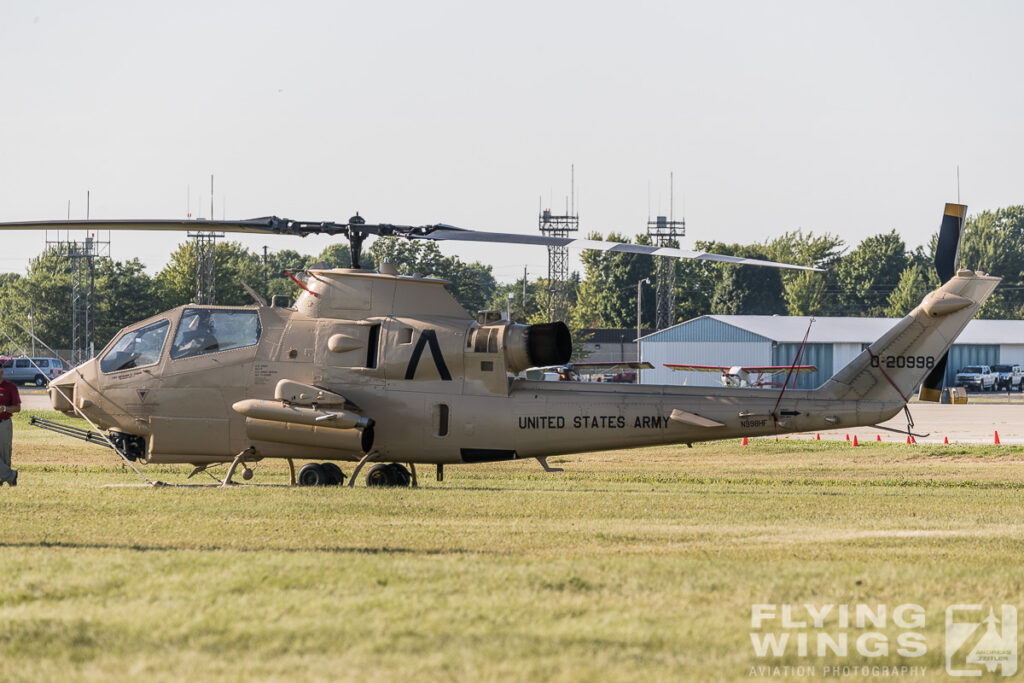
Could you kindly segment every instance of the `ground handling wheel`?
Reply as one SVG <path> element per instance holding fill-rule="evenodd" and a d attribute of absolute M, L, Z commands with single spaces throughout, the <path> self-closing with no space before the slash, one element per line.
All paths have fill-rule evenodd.
<path fill-rule="evenodd" d="M 388 467 L 390 468 L 394 483 L 392 485 L 397 486 L 408 487 L 411 482 L 411 474 L 403 465 L 396 463 L 391 463 Z"/>
<path fill-rule="evenodd" d="M 314 463 L 308 463 L 300 469 L 297 477 L 297 481 L 300 486 L 324 486 L 329 484 L 328 474 L 322 465 Z"/>
<path fill-rule="evenodd" d="M 396 463 L 390 464 L 379 464 L 375 465 L 367 472 L 366 479 L 367 486 L 385 486 L 389 487 L 408 486 L 411 480 L 409 472 L 403 466 Z"/>
<path fill-rule="evenodd" d="M 329 463 L 322 463 L 321 467 L 325 472 L 327 476 L 327 485 L 332 486 L 339 486 L 343 484 L 346 476 L 336 464 L 328 462 Z"/>

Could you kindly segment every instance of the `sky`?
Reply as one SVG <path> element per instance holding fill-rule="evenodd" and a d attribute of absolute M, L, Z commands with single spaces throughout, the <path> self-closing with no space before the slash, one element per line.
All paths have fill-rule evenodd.
<path fill-rule="evenodd" d="M 441 222 L 481 230 L 536 233 L 538 208 L 566 209 L 572 166 L 581 232 L 643 233 L 648 217 L 670 212 L 669 174 L 674 174 L 674 218 L 686 220 L 685 249 L 698 240 L 757 243 L 794 229 L 839 235 L 851 249 L 864 237 L 896 229 L 910 247 L 925 243 L 939 226 L 943 203 L 960 197 L 971 213 L 1024 203 L 1024 65 L 1019 46 L 1024 4 L 1016 2 L 551 2 L 195 2 L 21 1 L 0 4 L 0 221 L 63 219 L 85 217 L 87 192 L 91 218 L 210 217 L 210 175 L 215 175 L 214 218 L 276 215 L 302 220 L 345 220 L 357 211 L 371 222 L 418 224 Z M 492 265 L 499 282 L 546 274 L 547 252 L 541 247 L 441 244 L 442 252 Z M 138 258 L 155 274 L 185 235 L 112 232 L 110 254 L 116 259 Z M 13 231 L 0 237 L 0 271 L 22 272 L 45 245 L 45 234 Z M 329 238 L 233 237 L 251 248 L 318 253 Z"/>

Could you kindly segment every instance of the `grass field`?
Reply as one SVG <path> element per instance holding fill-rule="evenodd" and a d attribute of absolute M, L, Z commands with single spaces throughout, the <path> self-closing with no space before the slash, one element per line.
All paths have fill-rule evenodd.
<path fill-rule="evenodd" d="M 535 462 L 449 467 L 443 484 L 421 469 L 419 489 L 236 487 L 147 487 L 110 452 L 32 429 L 20 415 L 15 433 L 19 487 L 0 489 L 0 680 L 184 679 L 735 680 L 761 676 L 752 666 L 811 666 L 819 679 L 826 664 L 926 667 L 915 680 L 947 680 L 943 659 L 944 611 L 952 603 L 1020 604 L 1024 590 L 1024 450 L 1012 447 L 917 446 L 773 440 L 610 452 L 552 459 L 567 471 L 546 475 Z M 852 640 L 868 630 L 879 631 L 894 643 L 888 655 L 835 657 L 756 656 L 751 642 L 751 605 L 774 604 L 922 605 L 925 655 L 905 658 L 894 652 L 898 626 L 847 630 Z M 286 466 L 262 463 L 253 482 L 286 484 Z M 145 468 L 148 477 L 184 485 L 188 468 Z"/>

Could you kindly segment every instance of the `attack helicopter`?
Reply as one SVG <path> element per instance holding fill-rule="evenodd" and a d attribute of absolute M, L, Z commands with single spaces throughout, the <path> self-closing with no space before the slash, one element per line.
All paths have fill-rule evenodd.
<path fill-rule="evenodd" d="M 771 392 L 754 388 L 718 388 L 537 381 L 518 377 L 527 368 L 567 364 L 571 353 L 571 336 L 564 322 L 520 325 L 489 311 L 472 317 L 445 291 L 443 279 L 400 275 L 387 263 L 377 271 L 358 269 L 361 241 L 371 234 L 421 239 L 447 239 L 571 246 L 782 267 L 788 265 L 676 249 L 464 230 L 445 225 L 421 226 L 369 225 L 358 216 L 345 223 L 304 223 L 271 217 L 246 221 L 204 221 L 207 230 L 299 235 L 325 233 L 349 237 L 355 269 L 310 269 L 294 307 L 276 307 L 259 300 L 249 307 L 183 305 L 125 327 L 95 357 L 50 382 L 48 391 L 55 410 L 82 415 L 107 434 L 78 434 L 79 438 L 108 441 L 127 461 L 188 464 L 200 471 L 215 464 L 231 463 L 222 483 L 229 484 L 238 466 L 251 478 L 250 465 L 266 458 L 284 458 L 291 464 L 292 482 L 305 485 L 341 484 L 344 477 L 336 462 L 355 462 L 349 486 L 367 464 L 367 485 L 405 486 L 416 481 L 415 465 L 434 465 L 442 481 L 444 465 L 535 459 L 548 471 L 547 457 L 572 453 L 874 425 L 902 411 L 918 385 L 923 400 L 937 400 L 948 349 L 1000 280 L 955 266 L 965 206 L 946 204 L 935 262 L 943 285 L 818 389 Z M 197 221 L 94 221 L 2 223 L 0 229 L 197 229 Z M 311 460 L 295 475 L 294 460 Z"/>

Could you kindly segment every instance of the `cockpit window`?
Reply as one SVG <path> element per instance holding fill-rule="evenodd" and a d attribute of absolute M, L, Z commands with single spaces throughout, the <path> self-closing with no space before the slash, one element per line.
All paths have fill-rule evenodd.
<path fill-rule="evenodd" d="M 155 364 L 159 361 L 161 351 L 169 329 L 169 321 L 162 320 L 152 324 L 124 334 L 115 344 L 111 350 L 103 357 L 100 364 L 102 372 L 107 373 L 137 368 Z"/>
<path fill-rule="evenodd" d="M 170 353 L 172 360 L 255 345 L 259 339 L 261 331 L 258 312 L 246 310 L 219 310 L 188 308 L 183 311 Z"/>

